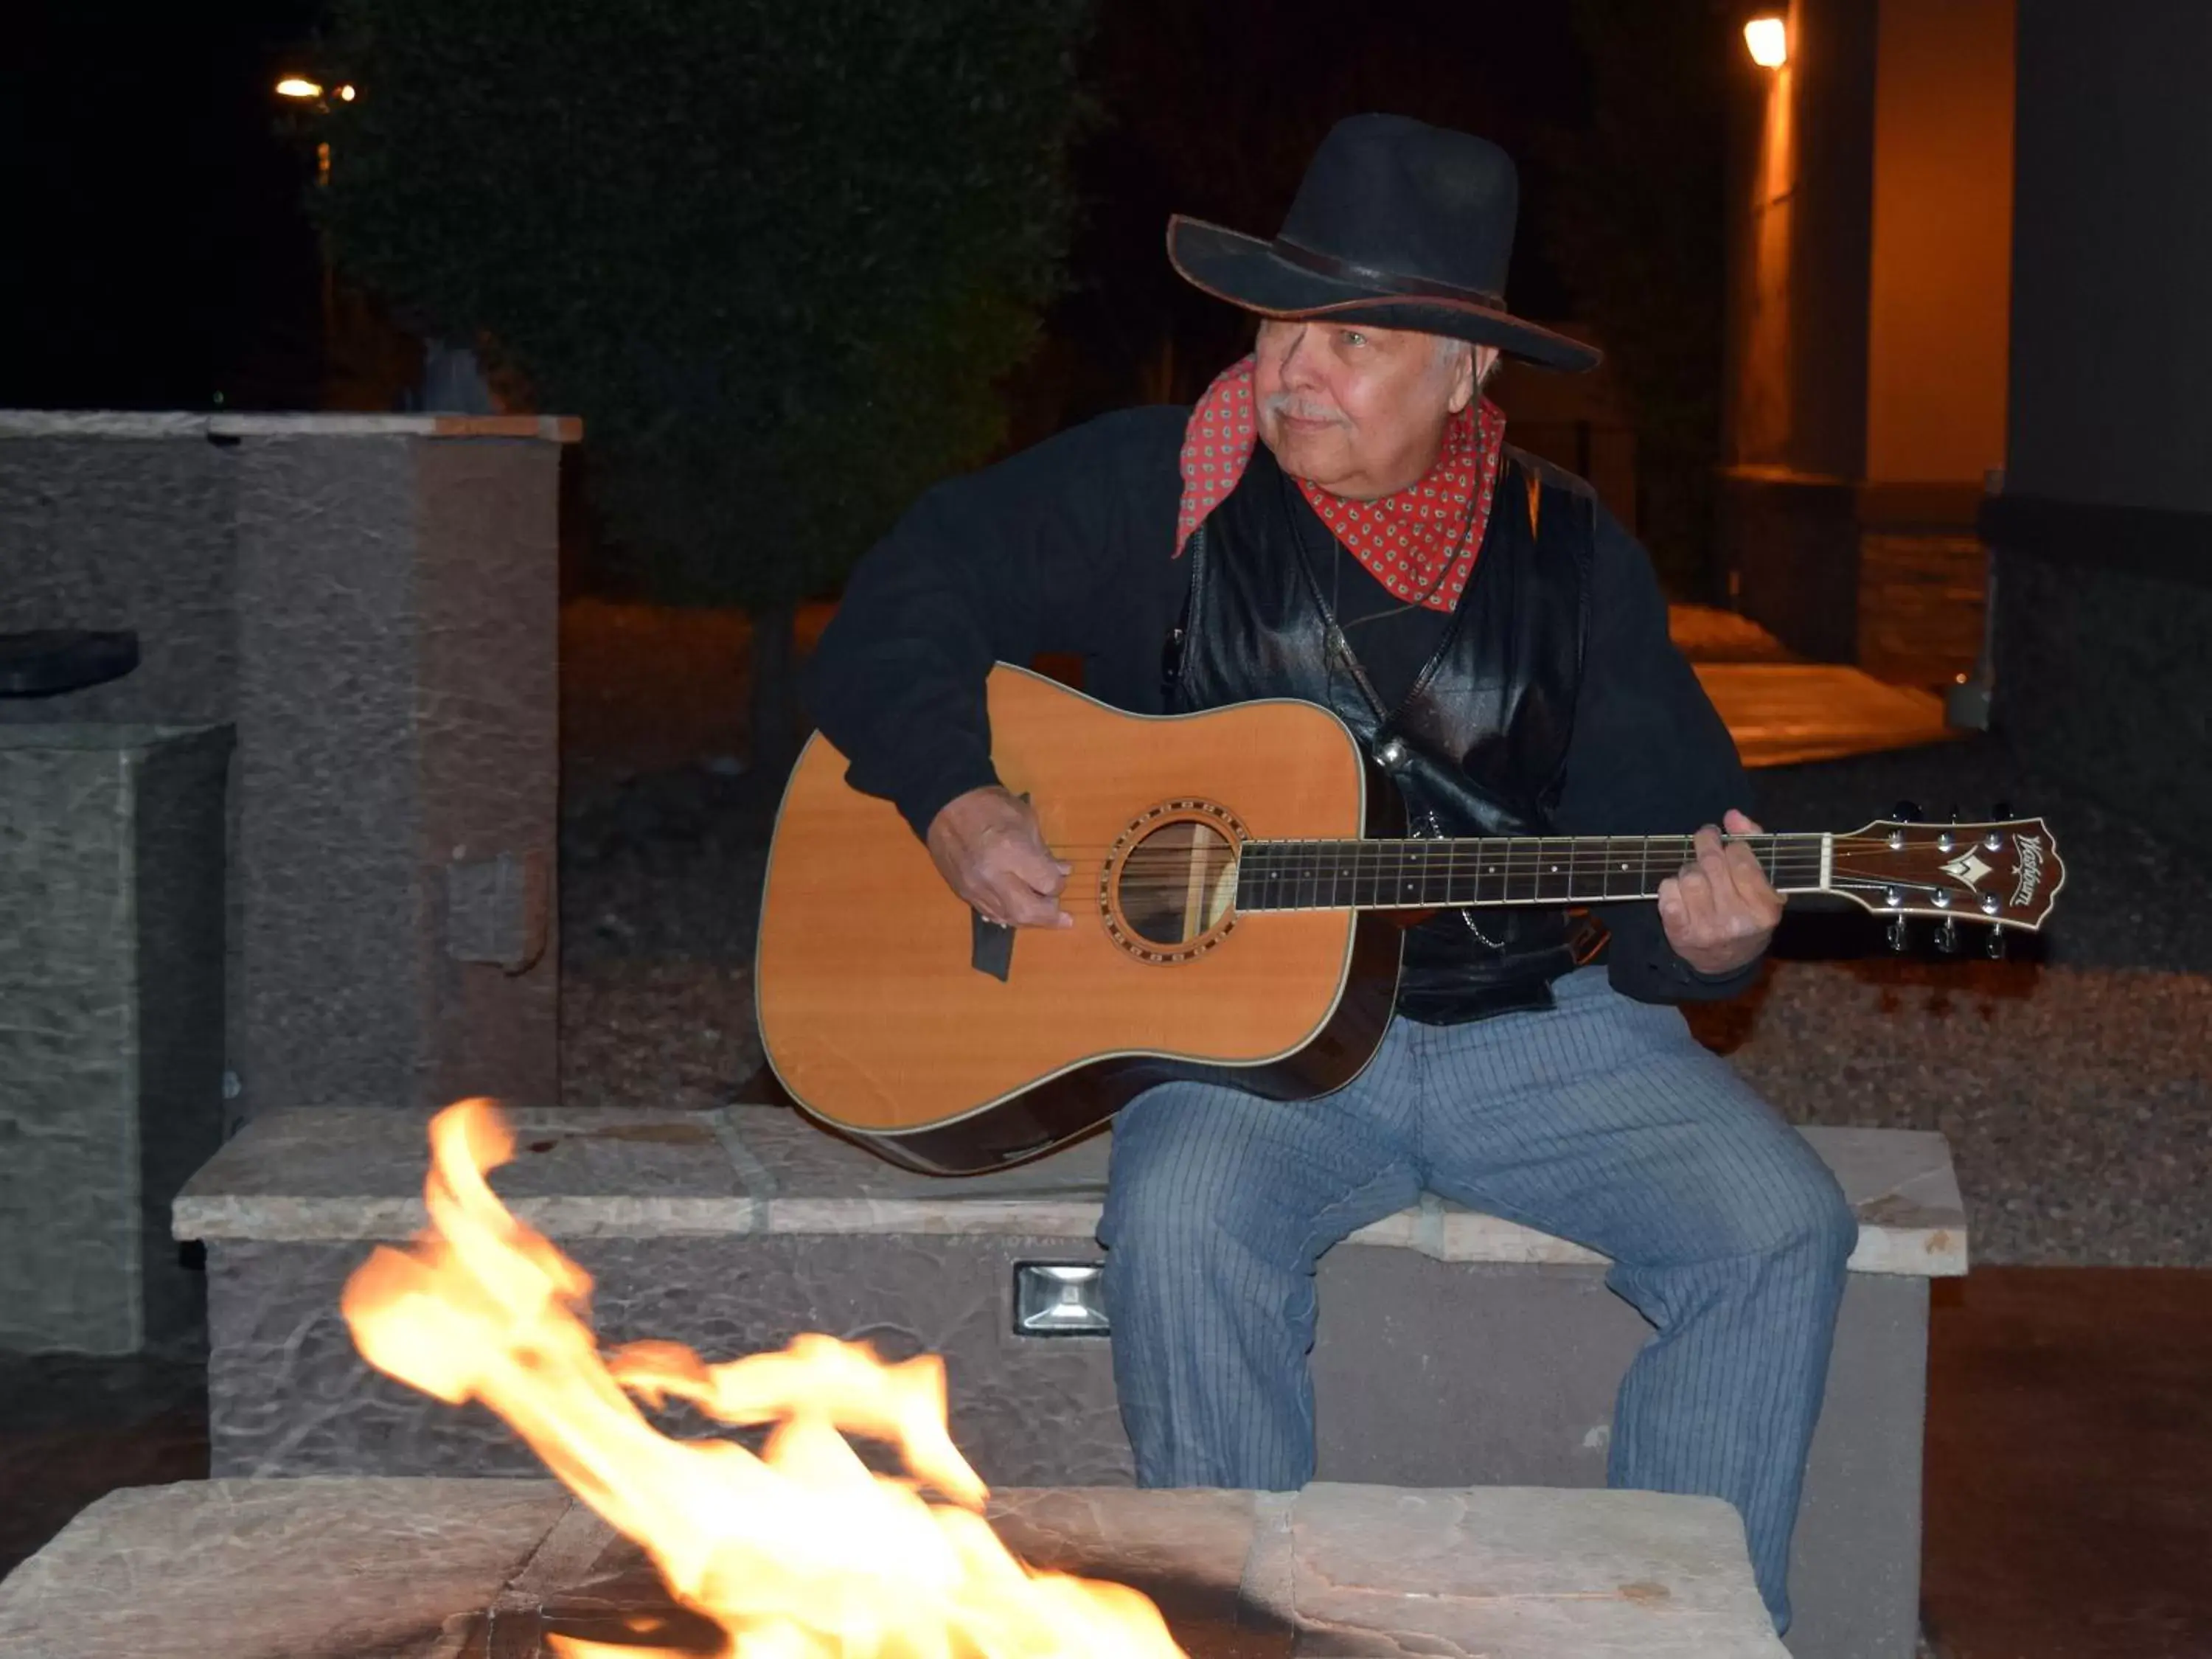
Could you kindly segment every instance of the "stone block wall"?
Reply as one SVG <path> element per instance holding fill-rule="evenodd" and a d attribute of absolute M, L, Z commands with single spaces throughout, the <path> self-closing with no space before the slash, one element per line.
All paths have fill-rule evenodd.
<path fill-rule="evenodd" d="M 561 446 L 577 436 L 574 422 L 518 417 L 0 414 L 0 632 L 48 628 L 134 629 L 142 666 L 125 678 L 69 696 L 0 703 L 0 724 L 54 721 L 228 724 L 237 732 L 229 830 L 227 1054 L 235 1115 L 301 1105 L 434 1103 L 472 1092 L 542 1100 L 555 1097 L 557 504 Z"/>
<path fill-rule="evenodd" d="M 228 730 L 49 724 L 0 727 L 0 904 L 8 940 L 0 955 L 0 1347 L 119 1354 L 191 1344 L 200 1326 L 200 1275 L 185 1270 L 168 1231 L 167 1208 L 188 1176 L 222 1144 L 224 789 Z"/>

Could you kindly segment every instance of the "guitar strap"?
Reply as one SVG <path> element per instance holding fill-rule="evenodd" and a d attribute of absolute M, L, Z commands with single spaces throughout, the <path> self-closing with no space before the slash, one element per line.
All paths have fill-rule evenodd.
<path fill-rule="evenodd" d="M 1206 562 L 1206 528 L 1202 521 L 1192 532 L 1184 548 L 1190 562 L 1182 609 L 1163 642 L 1161 665 L 1161 704 L 1163 710 L 1172 709 L 1182 671 L 1184 653 L 1197 586 Z"/>

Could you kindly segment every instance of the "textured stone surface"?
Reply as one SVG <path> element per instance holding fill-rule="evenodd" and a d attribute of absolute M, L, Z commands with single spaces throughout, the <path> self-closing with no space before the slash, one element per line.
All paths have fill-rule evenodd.
<path fill-rule="evenodd" d="M 222 1144 L 224 778 L 230 743 L 228 731 L 70 725 L 0 726 L 0 908 L 9 935 L 0 966 L 0 1346 L 119 1353 L 185 1340 L 197 1323 L 198 1285 L 179 1268 L 167 1225 L 167 1208 L 187 1176 Z"/>
<path fill-rule="evenodd" d="M 1377 1250 L 1334 1252 L 1322 1262 L 1313 1369 L 1319 1473 L 1323 1478 L 1417 1486 L 1495 1484 L 1595 1488 L 1604 1482 L 1617 1386 L 1627 1365 L 1650 1337 L 1650 1328 L 1607 1291 L 1595 1267 L 1468 1266 Z M 1889 1659 L 1907 1650 L 1917 1620 L 1928 1280 L 1867 1273 L 1850 1279 L 1839 1315 L 1823 1415 L 1808 1455 L 1804 1500 L 1792 1548 L 1793 1650 L 1802 1659 Z"/>
<path fill-rule="evenodd" d="M 0 411 L 0 629 L 131 628 L 140 635 L 142 667 L 122 680 L 35 704 L 0 700 L 0 725 L 41 720 L 232 724 L 239 733 L 231 836 L 228 1064 L 242 1086 L 232 1114 L 336 1102 L 436 1103 L 468 1091 L 555 1098 L 556 516 L 559 448 L 574 423 L 523 418 L 220 416 Z M 447 872 L 507 854 L 535 872 L 538 956 L 518 970 L 453 959 L 445 938 Z"/>
<path fill-rule="evenodd" d="M 711 1114 L 649 1115 L 616 1109 L 521 1109 L 507 1117 L 516 1136 L 514 1158 L 494 1177 L 496 1188 L 524 1218 L 561 1238 L 738 1233 L 757 1230 L 762 1200 L 724 1149 L 721 1118 Z M 291 1239 L 392 1239 L 406 1237 L 426 1222 L 420 1195 L 428 1161 L 427 1114 L 353 1107 L 275 1114 L 250 1124 L 186 1185 L 174 1223 L 180 1238 L 276 1237 Z"/>
<path fill-rule="evenodd" d="M 75 437 L 12 441 L 0 430 L 0 632 L 59 628 L 137 630 L 140 665 L 126 678 L 57 699 L 0 699 L 0 726 L 67 720 L 203 725 L 226 722 L 235 715 L 234 520 L 238 468 L 234 453 L 203 443 Z"/>
<path fill-rule="evenodd" d="M 1293 1600 L 1300 1625 L 1314 1633 L 1313 1651 L 1442 1656 L 1573 1655 L 1583 1659 L 1677 1651 L 1718 1659 L 1782 1655 L 1750 1580 L 1741 1522 L 1724 1502 L 1641 1492 L 1592 1493 L 1524 1489 L 1418 1492 L 1370 1486 L 1317 1486 L 1301 1495 L 1291 1516 Z"/>
<path fill-rule="evenodd" d="M 2090 562 L 2055 562 L 2000 548 L 1996 594 L 1997 614 L 1994 721 L 2043 769 L 2067 777 L 2186 847 L 2212 836 L 2212 659 L 2203 644 L 2212 628 L 2212 580 L 2169 581 L 2103 568 Z"/>
<path fill-rule="evenodd" d="M 532 442 L 449 443 L 392 436 L 264 441 L 244 445 L 238 526 L 241 787 L 240 870 L 246 893 L 241 968 L 247 1020 L 238 1063 L 248 1108 L 439 1103 L 469 1092 L 550 1099 L 555 1091 L 555 939 L 524 973 L 452 961 L 445 950 L 446 867 L 505 853 L 550 870 L 556 812 L 556 448 Z"/>
<path fill-rule="evenodd" d="M 1893 684 L 1941 691 L 1975 668 L 1984 643 L 1988 556 L 1985 546 L 1972 533 L 1869 532 L 1862 537 L 1857 663 L 1868 672 Z"/>
<path fill-rule="evenodd" d="M 1127 1483 L 1132 1476 L 1105 1343 L 1095 1339 L 1025 1340 L 1012 1334 L 1009 1290 L 1016 1261 L 1082 1259 L 1096 1251 L 1065 1240 L 902 1237 L 575 1239 L 565 1248 L 595 1278 L 592 1318 L 602 1340 L 672 1339 L 718 1359 L 779 1347 L 803 1332 L 819 1330 L 869 1342 L 893 1359 L 929 1351 L 946 1356 L 954 1437 L 993 1482 Z M 227 1242 L 211 1245 L 210 1397 L 214 1472 L 221 1474 L 527 1473 L 535 1462 L 500 1421 L 477 1408 L 453 1411 L 372 1370 L 357 1357 L 337 1308 L 343 1280 L 369 1253 L 365 1243 Z M 673 1433 L 708 1432 L 702 1420 L 678 1413 L 665 1419 Z"/>
<path fill-rule="evenodd" d="M 27 1659 L 384 1659 L 434 1652 L 447 1620 L 487 1606 L 572 1504 L 554 1482 L 351 1480 L 340 1481 L 214 1482 L 117 1491 L 93 1504 L 0 1586 L 0 1653 Z"/>
<path fill-rule="evenodd" d="M 1193 1652 L 1504 1659 L 1782 1659 L 1757 1597 L 1734 1512 L 1717 1501 L 1647 1494 L 1503 1490 L 1413 1492 L 1372 1486 L 1316 1485 L 1297 1494 L 1013 1490 L 997 1495 L 992 1511 L 1006 1538 L 1036 1565 L 1123 1578 L 1152 1592 Z M 0 1589 L 0 1651 L 97 1659 L 450 1659 L 488 1631 L 501 1654 L 538 1656 L 549 1629 L 574 1634 L 592 1614 L 618 1632 L 620 1613 L 666 1613 L 671 1605 L 629 1547 L 548 1482 L 350 1481 L 225 1482 L 117 1492 L 88 1510 Z M 1224 1645 L 1222 1626 L 1237 1626 L 1244 1639 Z"/>
<path fill-rule="evenodd" d="M 521 1146 L 550 1137 L 559 1155 L 541 1162 L 526 1151 L 494 1183 L 514 1196 L 519 1213 L 563 1237 L 651 1237 L 659 1233 L 981 1234 L 1089 1239 L 1103 1199 L 1110 1139 L 1102 1135 L 1020 1168 L 951 1181 L 901 1170 L 781 1109 L 740 1108 L 702 1113 L 651 1113 L 625 1109 L 525 1109 L 517 1117 Z M 178 1202 L 173 1224 L 179 1238 L 283 1240 L 394 1237 L 422 1224 L 418 1194 L 426 1157 L 423 1115 L 368 1110 L 282 1115 L 256 1122 L 193 1179 Z M 1929 1133 L 1821 1128 L 1808 1132 L 1863 1217 L 1856 1271 L 1917 1275 L 1960 1273 L 1966 1265 L 1966 1223 L 1942 1137 Z M 1352 1236 L 1359 1245 L 1405 1248 L 1444 1261 L 1577 1264 L 1602 1260 L 1578 1245 L 1429 1198 Z M 570 1141 L 629 1150 L 599 1152 L 596 1164 L 562 1149 Z"/>
<path fill-rule="evenodd" d="M 1014 1335 L 1011 1286 L 1018 1261 L 1089 1262 L 1108 1146 L 1095 1140 L 1037 1164 L 957 1183 L 902 1172 L 771 1109 L 697 1114 L 562 1110 L 517 1113 L 520 1159 L 493 1177 L 521 1212 L 551 1227 L 597 1281 L 593 1314 L 607 1340 L 668 1337 L 719 1358 L 775 1346 L 806 1329 L 873 1341 L 893 1357 L 926 1350 L 946 1356 L 955 1438 L 990 1481 L 1102 1486 L 1131 1480 L 1106 1341 Z M 1432 1202 L 1381 1224 L 1370 1247 L 1334 1250 L 1322 1261 L 1315 1372 L 1319 1468 L 1326 1478 L 1419 1485 L 1601 1484 L 1617 1381 L 1650 1328 L 1604 1287 L 1601 1263 L 1572 1247 Z M 179 1231 L 210 1237 L 214 1468 L 218 1474 L 526 1473 L 529 1455 L 488 1414 L 447 1410 L 368 1371 L 355 1355 L 337 1309 L 341 1285 L 374 1239 L 410 1231 L 425 1155 L 422 1114 L 328 1110 L 258 1121 L 203 1173 L 178 1208 Z M 1849 1287 L 1796 1547 L 1800 1659 L 1856 1659 L 1914 1628 L 1928 1271 L 1963 1259 L 1963 1240 L 1941 1136 L 1819 1133 L 1814 1138 L 1871 1221 L 1863 1238 L 1897 1251 L 1906 1271 L 1856 1273 Z"/>

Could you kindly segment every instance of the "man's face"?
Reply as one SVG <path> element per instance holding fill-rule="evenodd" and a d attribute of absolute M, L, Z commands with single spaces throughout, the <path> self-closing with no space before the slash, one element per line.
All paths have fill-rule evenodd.
<path fill-rule="evenodd" d="M 1475 393 L 1478 373 L 1495 354 L 1487 347 L 1470 351 L 1432 335 L 1325 320 L 1267 319 L 1260 323 L 1255 348 L 1255 390 L 1259 434 L 1285 471 L 1339 495 L 1364 500 L 1386 495 L 1416 483 L 1434 463 L 1448 416 L 1466 407 Z"/>

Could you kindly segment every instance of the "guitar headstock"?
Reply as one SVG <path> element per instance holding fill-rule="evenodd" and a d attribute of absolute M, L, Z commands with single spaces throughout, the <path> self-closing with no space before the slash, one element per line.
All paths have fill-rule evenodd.
<path fill-rule="evenodd" d="M 2033 818 L 1994 822 L 1938 823 L 1879 820 L 1835 839 L 1828 888 L 1882 915 L 1955 919 L 2029 931 L 2041 927 L 2066 877 L 2052 835 L 2042 819 Z"/>

